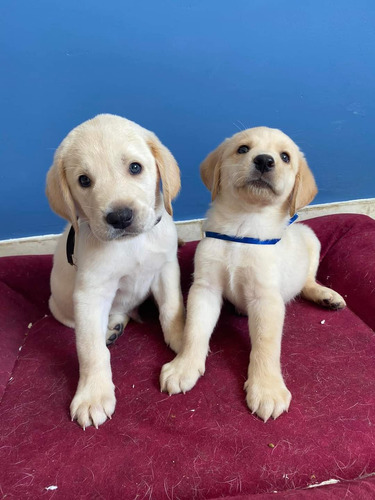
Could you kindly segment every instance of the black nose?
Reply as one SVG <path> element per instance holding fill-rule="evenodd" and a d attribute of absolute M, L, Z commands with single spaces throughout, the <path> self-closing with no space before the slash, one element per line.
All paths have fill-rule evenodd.
<path fill-rule="evenodd" d="M 132 224 L 133 216 L 133 211 L 129 208 L 122 208 L 108 213 L 105 218 L 106 222 L 110 225 L 117 229 L 124 229 Z"/>
<path fill-rule="evenodd" d="M 261 173 L 268 172 L 272 169 L 273 169 L 275 165 L 274 158 L 271 156 L 267 154 L 263 154 L 256 156 L 253 161 L 255 165 L 255 168 L 261 172 Z"/>

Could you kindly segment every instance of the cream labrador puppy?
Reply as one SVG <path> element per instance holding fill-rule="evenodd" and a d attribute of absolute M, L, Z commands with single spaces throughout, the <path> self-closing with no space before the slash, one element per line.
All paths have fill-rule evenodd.
<path fill-rule="evenodd" d="M 343 299 L 337 292 L 316 283 L 315 278 L 319 261 L 320 243 L 311 229 L 290 219 L 301 208 L 311 202 L 317 192 L 315 181 L 302 153 L 291 139 L 279 130 L 261 127 L 241 131 L 225 141 L 205 159 L 201 166 L 201 175 L 204 183 L 212 193 L 212 205 L 208 213 L 206 224 L 206 236 L 199 244 L 196 251 L 194 281 L 188 296 L 187 317 L 182 349 L 173 361 L 163 366 L 161 374 L 161 389 L 173 394 L 190 390 L 204 372 L 210 337 L 218 319 L 224 297 L 234 304 L 239 311 L 247 315 L 252 347 L 246 384 L 247 402 L 249 409 L 265 421 L 271 417 L 276 418 L 289 407 L 291 395 L 284 382 L 280 365 L 281 341 L 286 303 L 301 292 L 305 298 L 331 309 L 340 309 L 346 305 Z"/>
<path fill-rule="evenodd" d="M 153 133 L 130 121 L 118 116 L 103 114 L 83 123 L 69 133 L 56 151 L 53 164 L 48 173 L 46 192 L 52 209 L 71 223 L 60 239 L 55 253 L 51 279 L 50 310 L 58 321 L 76 330 L 76 342 L 80 372 L 78 387 L 70 407 L 71 415 L 84 428 L 92 424 L 97 427 L 113 414 L 116 402 L 110 363 L 110 355 L 106 346 L 120 334 L 135 309 L 152 293 L 159 308 L 161 325 L 166 343 L 177 352 L 179 348 L 184 325 L 184 310 L 180 285 L 180 273 L 177 258 L 177 234 L 172 218 L 171 202 L 180 189 L 180 172 L 174 157 Z M 163 194 L 159 191 L 162 182 Z"/>

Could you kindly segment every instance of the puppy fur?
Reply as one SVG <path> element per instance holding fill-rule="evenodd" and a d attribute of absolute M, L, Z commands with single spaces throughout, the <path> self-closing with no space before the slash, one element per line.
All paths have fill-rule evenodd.
<path fill-rule="evenodd" d="M 180 189 L 180 172 L 174 157 L 153 133 L 122 117 L 105 114 L 83 123 L 70 132 L 56 151 L 53 164 L 48 173 L 46 193 L 53 211 L 68 220 L 75 230 L 74 267 L 67 262 L 66 243 L 69 225 L 57 244 L 51 278 L 51 295 L 49 303 L 51 312 L 61 323 L 75 329 L 80 373 L 78 387 L 70 407 L 71 415 L 84 428 L 90 425 L 97 427 L 113 414 L 116 402 L 110 363 L 110 353 L 105 345 L 120 334 L 135 309 L 152 293 L 159 308 L 160 320 L 166 343 L 177 352 L 180 346 L 184 323 L 184 311 L 180 285 L 180 273 L 177 258 L 177 234 L 172 218 L 171 202 Z M 88 186 L 81 186 L 82 176 L 84 180 Z M 163 193 L 159 192 L 162 181 Z"/>
<path fill-rule="evenodd" d="M 281 341 L 286 303 L 301 292 L 305 298 L 330 309 L 341 309 L 346 303 L 339 294 L 316 283 L 315 278 L 319 261 L 320 243 L 311 229 L 301 223 L 287 224 L 291 215 L 312 201 L 317 192 L 315 181 L 303 155 L 293 141 L 281 131 L 263 126 L 243 131 L 226 140 L 204 160 L 201 166 L 201 174 L 203 181 L 212 194 L 212 204 L 207 216 L 206 230 L 239 237 L 251 237 L 263 240 L 281 238 L 277 244 L 265 246 L 218 240 L 206 237 L 199 244 L 196 251 L 194 281 L 188 296 L 187 317 L 182 349 L 173 361 L 163 366 L 160 378 L 161 388 L 171 394 L 189 391 L 204 372 L 210 337 L 220 314 L 223 298 L 233 303 L 239 311 L 247 315 L 251 342 L 251 350 L 247 381 L 245 385 L 247 403 L 250 410 L 265 421 L 271 417 L 276 418 L 290 407 L 291 395 L 284 382 L 280 365 Z M 259 165 L 259 157 L 267 160 L 263 166 Z"/>

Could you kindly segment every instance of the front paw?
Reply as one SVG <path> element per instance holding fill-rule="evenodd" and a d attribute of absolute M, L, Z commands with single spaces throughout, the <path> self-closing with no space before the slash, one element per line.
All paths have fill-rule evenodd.
<path fill-rule="evenodd" d="M 162 368 L 160 376 L 160 381 L 161 391 L 168 392 L 170 396 L 173 394 L 184 393 L 193 388 L 200 376 L 204 374 L 205 369 L 204 362 L 200 364 L 201 363 L 192 362 L 189 358 L 177 357 L 172 362 L 165 364 Z"/>
<path fill-rule="evenodd" d="M 70 411 L 72 420 L 76 420 L 83 429 L 93 424 L 97 428 L 113 415 L 115 409 L 116 401 L 114 393 L 114 385 L 111 379 L 105 381 L 101 378 L 97 377 L 93 377 L 85 382 L 79 382 L 78 388 L 70 406 Z"/>
<path fill-rule="evenodd" d="M 291 394 L 287 388 L 281 376 L 257 377 L 251 374 L 245 384 L 244 388 L 247 392 L 246 398 L 247 404 L 252 413 L 256 413 L 265 423 L 271 416 L 275 419 L 280 416 L 283 412 L 288 410 L 291 399 Z"/>

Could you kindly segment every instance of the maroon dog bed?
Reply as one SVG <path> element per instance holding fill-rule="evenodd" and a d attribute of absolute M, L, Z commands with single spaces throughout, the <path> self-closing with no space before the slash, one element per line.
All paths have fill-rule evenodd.
<path fill-rule="evenodd" d="M 361 214 L 319 217 L 308 222 L 323 243 L 318 277 L 320 282 L 335 289 L 345 297 L 348 307 L 338 312 L 328 311 L 299 298 L 287 306 L 282 348 L 282 364 L 285 381 L 293 396 L 289 412 L 265 424 L 247 410 L 243 385 L 246 378 L 250 347 L 246 318 L 236 315 L 231 304 L 225 304 L 213 337 L 205 375 L 191 392 L 170 397 L 160 392 L 158 378 L 162 365 L 173 358 L 173 352 L 164 344 L 156 308 L 149 302 L 142 308 L 143 324 L 130 322 L 124 334 L 110 350 L 117 405 L 113 419 L 96 429 L 91 427 L 84 431 L 69 419 L 69 407 L 78 379 L 78 364 L 74 342 L 74 332 L 58 323 L 48 311 L 50 256 L 7 257 L 0 259 L 0 434 L 0 495 L 5 498 L 60 498 L 185 499 L 246 498 L 256 494 L 259 499 L 274 498 L 276 490 L 283 498 L 304 498 L 317 493 L 319 498 L 374 498 L 375 492 L 375 366 L 375 221 Z M 183 290 L 186 294 L 190 284 L 196 243 L 189 243 L 180 249 Z M 335 485 L 306 488 L 328 480 L 336 480 Z"/>

